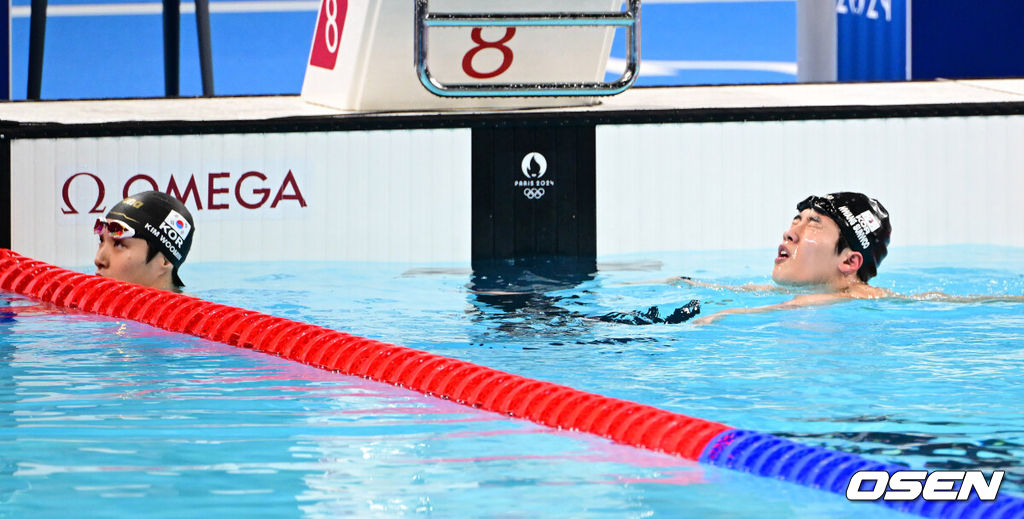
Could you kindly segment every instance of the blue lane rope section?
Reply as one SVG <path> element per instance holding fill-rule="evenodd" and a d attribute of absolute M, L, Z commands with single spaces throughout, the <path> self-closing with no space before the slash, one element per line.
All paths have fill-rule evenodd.
<path fill-rule="evenodd" d="M 848 483 L 856 472 L 863 470 L 884 470 L 890 474 L 910 467 L 873 461 L 857 455 L 806 445 L 772 435 L 749 430 L 731 429 L 722 432 L 710 441 L 699 457 L 700 462 L 767 477 L 783 480 L 845 496 Z M 926 501 L 919 497 L 912 501 L 879 501 L 886 506 L 904 512 L 931 518 L 970 519 L 1024 519 L 1024 498 L 1003 493 L 994 501 L 983 501 L 973 492 L 968 501 Z"/>

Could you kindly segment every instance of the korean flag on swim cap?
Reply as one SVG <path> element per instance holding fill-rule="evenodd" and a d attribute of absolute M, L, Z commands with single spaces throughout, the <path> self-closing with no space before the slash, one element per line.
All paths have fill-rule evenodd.
<path fill-rule="evenodd" d="M 122 219 L 136 229 L 136 237 L 145 239 L 149 245 L 159 251 L 173 264 L 172 279 L 176 286 L 185 286 L 178 274 L 178 269 L 188 255 L 194 236 L 194 221 L 190 213 L 181 201 L 174 197 L 158 191 L 147 191 L 127 197 L 119 203 L 107 214 L 107 218 Z"/>
<path fill-rule="evenodd" d="M 191 231 L 191 223 L 180 213 L 172 209 L 164 220 L 165 224 L 174 230 L 177 234 L 183 238 L 187 238 Z"/>
<path fill-rule="evenodd" d="M 796 208 L 801 211 L 810 208 L 831 218 L 836 223 L 851 249 L 861 253 L 864 258 L 864 262 L 857 274 L 864 282 L 876 275 L 878 266 L 886 256 L 891 233 L 891 228 L 888 212 L 880 202 L 861 193 L 849 192 L 838 192 L 829 194 L 823 197 L 811 196 L 799 203 Z"/>

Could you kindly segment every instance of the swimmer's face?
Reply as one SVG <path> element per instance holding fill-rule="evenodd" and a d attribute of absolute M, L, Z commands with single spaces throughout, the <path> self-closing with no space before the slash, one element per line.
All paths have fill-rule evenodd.
<path fill-rule="evenodd" d="M 99 246 L 94 262 L 97 269 L 95 275 L 155 288 L 169 290 L 172 286 L 170 273 L 173 266 L 161 253 L 157 253 L 152 260 L 147 262 L 147 257 L 149 246 L 145 240 L 140 238 L 131 238 L 115 239 L 105 229 L 99 237 Z"/>
<path fill-rule="evenodd" d="M 843 261 L 842 255 L 836 252 L 836 245 L 840 235 L 839 227 L 832 219 L 811 209 L 803 209 L 793 220 L 789 229 L 784 232 L 782 242 L 779 246 L 772 275 L 773 280 L 780 285 L 827 285 L 833 283 L 843 275 L 840 267 Z"/>

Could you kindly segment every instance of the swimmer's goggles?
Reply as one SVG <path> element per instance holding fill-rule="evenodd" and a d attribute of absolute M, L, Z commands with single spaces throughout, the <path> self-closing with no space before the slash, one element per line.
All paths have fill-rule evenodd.
<path fill-rule="evenodd" d="M 106 220 L 102 218 L 97 218 L 93 230 L 96 235 L 102 235 L 106 229 L 112 238 L 117 239 L 123 239 L 130 238 L 135 236 L 135 230 L 130 226 L 125 223 L 115 220 Z"/>
<path fill-rule="evenodd" d="M 855 219 L 851 221 L 852 212 L 847 211 L 851 216 L 847 217 L 841 212 L 832 198 L 815 196 L 811 195 L 797 205 L 797 210 L 801 211 L 810 208 L 831 218 L 836 224 L 841 234 L 846 240 L 851 249 L 861 253 L 866 263 L 876 269 L 880 259 L 876 260 L 874 246 L 870 245 L 866 248 L 862 245 L 853 225 L 860 225 Z M 876 243 L 877 239 L 872 232 L 866 232 L 870 244 Z M 844 206 L 848 208 L 850 203 L 848 200 Z"/>

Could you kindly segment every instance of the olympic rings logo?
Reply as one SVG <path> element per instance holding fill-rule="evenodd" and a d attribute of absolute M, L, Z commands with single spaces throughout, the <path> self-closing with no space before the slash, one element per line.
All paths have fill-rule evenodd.
<path fill-rule="evenodd" d="M 533 200 L 539 199 L 544 196 L 545 192 L 545 188 L 525 188 L 523 191 L 524 196 L 528 199 Z"/>

